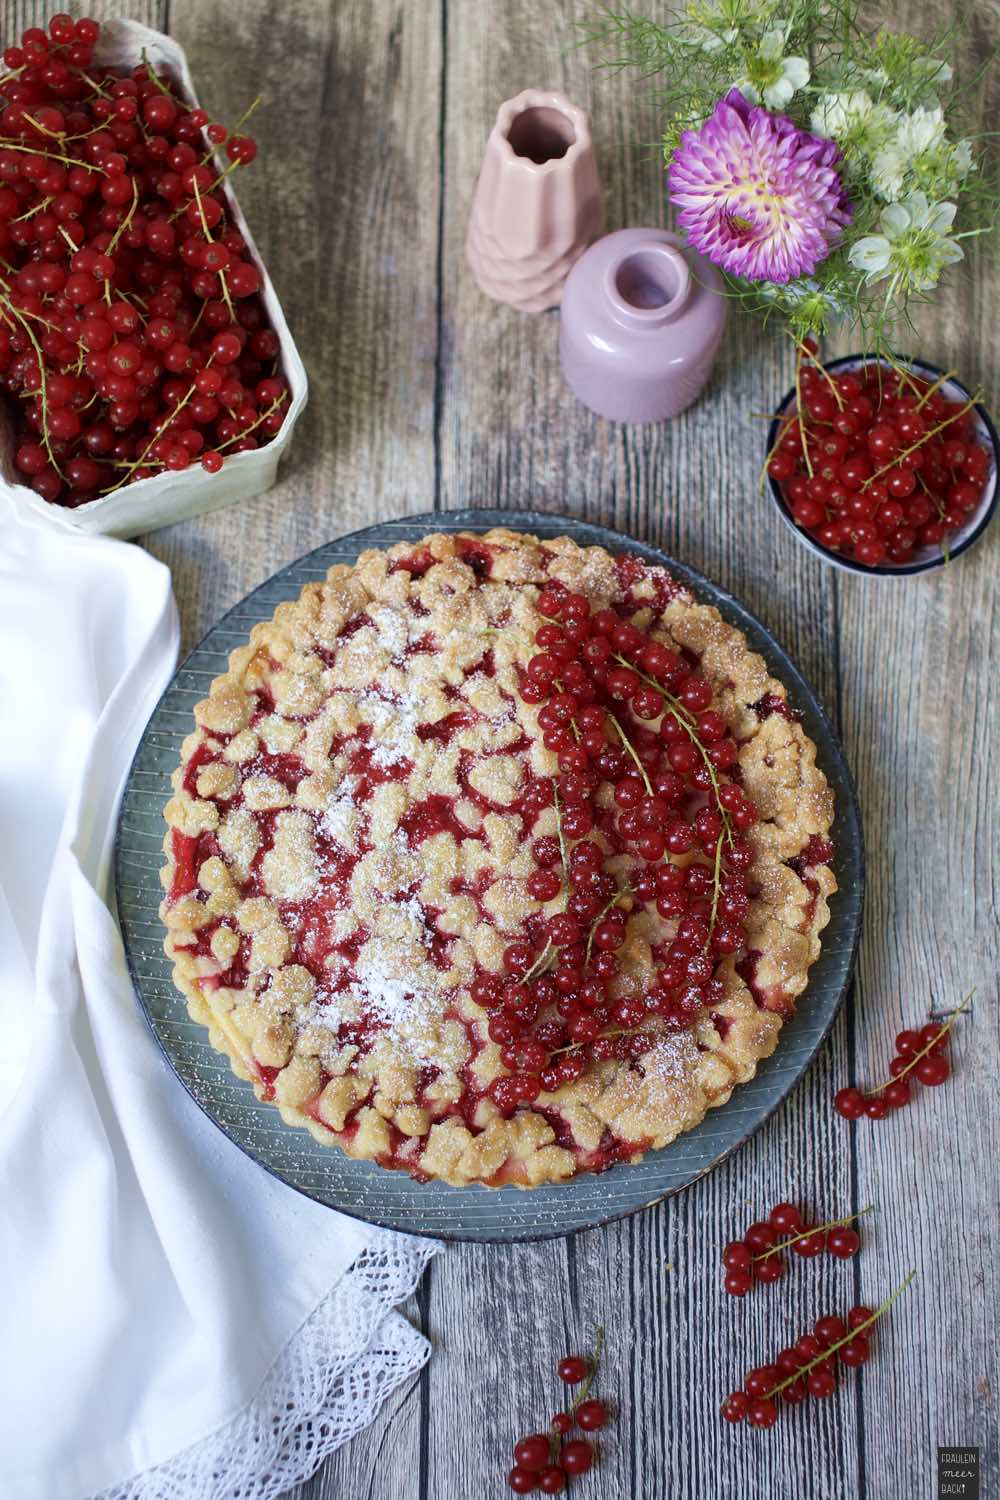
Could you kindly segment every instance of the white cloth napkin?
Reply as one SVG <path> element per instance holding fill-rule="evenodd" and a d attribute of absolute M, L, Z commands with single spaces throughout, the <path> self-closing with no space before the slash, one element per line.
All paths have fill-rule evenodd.
<path fill-rule="evenodd" d="M 132 993 L 116 928 L 104 900 L 118 798 L 138 737 L 175 665 L 178 631 L 168 571 L 136 547 L 73 533 L 55 519 L 16 517 L 9 501 L 0 496 L 0 1323 L 0 1488 L 5 1500 L 79 1500 L 106 1490 L 118 1500 L 268 1500 L 310 1473 L 326 1454 L 371 1419 L 382 1399 L 427 1358 L 427 1343 L 391 1308 L 411 1291 L 436 1244 L 367 1228 L 303 1198 L 248 1160 L 203 1117 L 161 1059 Z"/>

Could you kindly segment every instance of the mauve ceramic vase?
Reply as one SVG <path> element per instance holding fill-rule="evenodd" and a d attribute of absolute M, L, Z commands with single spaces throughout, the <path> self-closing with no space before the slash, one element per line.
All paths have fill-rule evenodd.
<path fill-rule="evenodd" d="M 474 197 L 467 240 L 467 258 L 480 288 L 493 298 L 531 313 L 559 305 L 568 271 L 602 228 L 602 204 L 587 116 L 560 93 L 530 88 L 500 106 L 487 146 Z"/>
<path fill-rule="evenodd" d="M 564 288 L 560 334 L 560 357 L 565 378 L 578 399 L 600 416 L 624 422 L 654 422 L 674 416 L 694 402 L 707 380 L 723 333 L 727 310 L 717 269 L 670 232 L 658 229 L 628 229 L 609 234 L 591 247 L 574 265 Z"/>

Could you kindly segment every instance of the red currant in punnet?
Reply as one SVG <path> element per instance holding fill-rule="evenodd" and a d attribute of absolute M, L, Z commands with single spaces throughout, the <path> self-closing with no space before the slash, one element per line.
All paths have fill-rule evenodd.
<path fill-rule="evenodd" d="M 206 473 L 215 474 L 227 458 L 271 440 L 285 419 L 289 394 L 279 366 L 280 344 L 260 297 L 262 278 L 233 222 L 224 176 L 245 168 L 256 156 L 256 143 L 243 133 L 230 138 L 227 170 L 202 159 L 214 133 L 204 112 L 189 109 L 176 79 L 144 62 L 132 68 L 92 64 L 100 24 L 59 13 L 45 31 L 28 27 L 18 47 L 7 49 L 18 75 L 0 85 L 8 129 L 30 103 L 22 133 L 32 132 L 31 152 L 3 151 L 0 230 L 6 240 L 0 295 L 6 314 L 0 341 L 0 387 L 12 398 L 16 468 L 49 502 L 74 505 L 167 470 L 180 473 L 203 453 Z M 194 396 L 215 398 L 226 388 L 226 399 L 212 406 Z M 32 445 L 42 448 L 46 461 L 36 467 Z"/>

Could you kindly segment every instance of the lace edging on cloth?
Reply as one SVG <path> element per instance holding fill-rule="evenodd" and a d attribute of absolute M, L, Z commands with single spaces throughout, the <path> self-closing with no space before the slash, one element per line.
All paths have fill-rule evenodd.
<path fill-rule="evenodd" d="M 311 1475 L 331 1453 L 369 1424 L 389 1394 L 423 1365 L 429 1354 L 429 1343 L 393 1308 L 413 1291 L 428 1260 L 442 1247 L 433 1241 L 386 1234 L 366 1249 L 290 1341 L 271 1368 L 253 1399 L 231 1422 L 162 1464 L 100 1493 L 94 1500 L 272 1500 Z"/>

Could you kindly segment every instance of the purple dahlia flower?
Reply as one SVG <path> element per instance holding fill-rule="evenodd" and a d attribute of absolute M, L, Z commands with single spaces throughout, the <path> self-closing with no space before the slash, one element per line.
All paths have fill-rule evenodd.
<path fill-rule="evenodd" d="M 735 89 L 717 103 L 713 113 L 699 129 L 684 132 L 669 168 L 669 197 L 679 210 L 678 223 L 696 249 L 729 273 L 751 280 L 784 283 L 811 272 L 830 252 L 852 215 L 837 169 L 841 157 L 836 143 L 802 130 L 789 118 L 752 105 Z"/>

